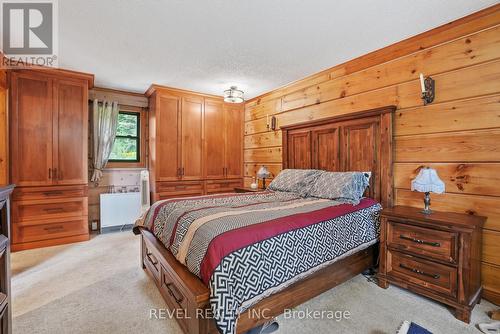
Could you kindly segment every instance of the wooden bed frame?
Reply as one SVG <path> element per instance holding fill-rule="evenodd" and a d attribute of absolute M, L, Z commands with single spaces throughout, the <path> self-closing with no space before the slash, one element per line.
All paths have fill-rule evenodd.
<path fill-rule="evenodd" d="M 355 170 L 372 171 L 369 194 L 386 206 L 392 205 L 393 182 L 392 177 L 392 117 L 395 107 L 392 106 L 283 127 L 283 168 L 317 168 L 333 170 Z M 141 265 L 150 274 L 165 300 L 169 310 L 174 311 L 174 315 L 185 333 L 194 334 L 207 334 L 218 333 L 214 322 L 209 315 L 209 288 L 197 277 L 180 264 L 175 258 L 151 232 L 141 228 Z M 338 261 L 277 293 L 265 298 L 239 317 L 237 328 L 237 333 L 243 333 L 283 313 L 285 309 L 290 309 L 348 280 L 374 265 L 378 244 Z M 329 157 L 334 156 L 338 157 L 334 164 L 329 163 Z"/>

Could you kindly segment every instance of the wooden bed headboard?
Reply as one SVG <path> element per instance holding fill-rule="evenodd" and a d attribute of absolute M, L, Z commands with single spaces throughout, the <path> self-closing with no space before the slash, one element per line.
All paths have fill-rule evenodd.
<path fill-rule="evenodd" d="M 318 169 L 330 171 L 372 171 L 370 186 L 366 195 L 377 200 L 385 207 L 392 207 L 393 197 L 393 163 L 393 137 L 392 130 L 394 106 L 390 106 L 350 114 L 281 127 L 283 139 L 283 168 L 308 169 Z"/>

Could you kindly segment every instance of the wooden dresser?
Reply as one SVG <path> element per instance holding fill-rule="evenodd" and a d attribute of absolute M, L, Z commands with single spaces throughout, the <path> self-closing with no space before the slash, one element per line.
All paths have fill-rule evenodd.
<path fill-rule="evenodd" d="M 0 334 L 6 334 L 12 332 L 11 288 L 10 251 L 9 238 L 10 240 L 10 196 L 15 186 L 12 185 L 0 187 Z"/>
<path fill-rule="evenodd" d="M 88 173 L 88 89 L 93 83 L 93 76 L 74 72 L 46 69 L 48 70 L 21 70 L 11 72 L 9 77 L 10 91 L 10 172 L 11 182 L 17 185 L 12 198 L 12 251 L 55 245 L 70 242 L 88 240 L 88 199 L 87 195 Z"/>
<path fill-rule="evenodd" d="M 175 197 L 181 197 L 228 192 L 232 192 L 234 188 L 243 185 L 243 120 L 244 116 L 243 105 L 226 104 L 221 97 L 211 95 L 201 94 L 156 85 L 152 85 L 146 94 L 149 98 L 149 163 L 152 197 L 153 201 Z"/>
<path fill-rule="evenodd" d="M 398 206 L 382 210 L 381 219 L 379 286 L 385 288 L 391 283 L 451 306 L 455 311 L 455 317 L 469 324 L 471 310 L 481 299 L 481 250 L 482 226 L 487 218 L 483 217 L 452 213 L 434 212 L 429 215 L 422 214 L 419 208 Z"/>

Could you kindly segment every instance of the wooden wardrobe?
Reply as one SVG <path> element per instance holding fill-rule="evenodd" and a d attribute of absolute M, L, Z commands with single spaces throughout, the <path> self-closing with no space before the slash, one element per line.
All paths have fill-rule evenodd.
<path fill-rule="evenodd" d="M 153 201 L 175 197 L 183 197 L 226 192 L 232 192 L 234 188 L 242 185 L 243 147 L 242 141 L 244 112 L 243 105 L 226 104 L 221 97 L 190 92 L 156 85 L 152 85 L 146 93 L 150 100 L 149 107 L 149 163 L 152 197 Z"/>
<path fill-rule="evenodd" d="M 54 245 L 78 241 L 88 240 L 88 164 L 88 90 L 93 84 L 93 76 L 74 72 L 58 70 L 17 70 L 9 74 L 10 92 L 10 180 L 16 187 L 12 199 L 12 250 L 20 250 Z"/>

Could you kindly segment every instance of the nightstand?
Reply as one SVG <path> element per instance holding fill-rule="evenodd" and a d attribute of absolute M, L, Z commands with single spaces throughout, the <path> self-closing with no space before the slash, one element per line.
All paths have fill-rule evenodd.
<path fill-rule="evenodd" d="M 258 192 L 266 190 L 264 189 L 256 189 L 244 187 L 237 187 L 233 190 L 237 193 L 241 193 Z"/>
<path fill-rule="evenodd" d="M 382 210 L 381 217 L 380 246 L 380 264 L 378 278 L 380 288 L 387 288 L 390 283 L 448 305 L 452 307 L 456 318 L 469 324 L 471 311 L 476 303 L 480 302 L 482 289 L 481 282 L 481 255 L 482 227 L 486 219 L 484 217 L 453 213 L 437 212 L 427 215 L 422 213 L 420 208 L 398 206 Z"/>

